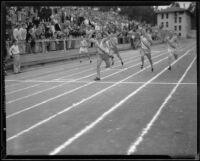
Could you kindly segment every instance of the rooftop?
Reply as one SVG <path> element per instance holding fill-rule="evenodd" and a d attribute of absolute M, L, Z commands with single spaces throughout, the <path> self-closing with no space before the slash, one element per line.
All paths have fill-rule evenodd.
<path fill-rule="evenodd" d="M 189 11 L 187 9 L 176 7 L 170 7 L 172 8 L 160 9 L 162 10 L 155 12 L 158 13 L 163 13 L 174 12 L 187 11 Z"/>

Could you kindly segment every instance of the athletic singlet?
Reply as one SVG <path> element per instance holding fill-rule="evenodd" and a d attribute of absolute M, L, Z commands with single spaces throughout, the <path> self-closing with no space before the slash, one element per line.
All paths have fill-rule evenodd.
<path fill-rule="evenodd" d="M 168 45 L 169 50 L 170 49 L 175 49 L 177 45 L 176 43 L 177 39 L 177 38 L 173 36 L 170 40 L 169 38 L 167 43 Z"/>
<path fill-rule="evenodd" d="M 85 47 L 84 48 L 88 46 L 88 45 L 86 40 L 82 40 L 81 43 L 81 47 Z"/>
<path fill-rule="evenodd" d="M 112 37 L 109 41 L 109 44 L 110 48 L 115 48 L 117 45 L 117 38 L 116 37 Z"/>
<path fill-rule="evenodd" d="M 109 51 L 109 49 L 103 45 L 103 38 L 100 42 L 100 44 L 96 39 L 95 41 L 97 48 L 98 53 L 101 54 L 107 54 Z M 107 51 L 107 53 L 106 53 L 99 49 L 99 48 L 103 49 Z"/>
<path fill-rule="evenodd" d="M 150 43 L 146 37 L 142 36 L 140 37 L 141 43 L 141 48 L 144 49 L 149 49 L 150 47 Z"/>

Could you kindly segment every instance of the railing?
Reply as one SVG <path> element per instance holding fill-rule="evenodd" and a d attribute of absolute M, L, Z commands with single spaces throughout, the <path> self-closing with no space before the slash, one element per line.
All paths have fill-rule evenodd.
<path fill-rule="evenodd" d="M 50 39 L 36 40 L 33 42 L 19 41 L 17 42 L 19 47 L 20 53 L 23 54 L 35 54 L 40 53 L 45 54 L 50 52 L 59 51 L 64 51 L 66 52 L 67 50 L 78 49 L 80 46 L 80 38 L 74 38 L 70 39 Z M 119 37 L 118 40 L 118 44 L 125 44 L 130 43 L 130 38 L 126 37 Z M 89 47 L 92 48 L 94 47 L 93 43 L 90 43 Z M 8 41 L 8 49 L 11 45 L 11 41 Z"/>

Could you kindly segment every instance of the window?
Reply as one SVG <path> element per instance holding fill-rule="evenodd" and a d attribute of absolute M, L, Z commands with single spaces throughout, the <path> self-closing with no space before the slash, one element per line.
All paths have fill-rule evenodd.
<path fill-rule="evenodd" d="M 175 12 L 175 18 L 177 16 L 177 12 Z"/>
<path fill-rule="evenodd" d="M 176 31 L 176 26 L 174 26 L 174 30 Z"/>
<path fill-rule="evenodd" d="M 174 21 L 176 24 L 177 21 L 177 17 L 175 17 Z"/>
<path fill-rule="evenodd" d="M 162 21 L 161 26 L 164 27 L 164 23 Z"/>
<path fill-rule="evenodd" d="M 181 36 L 181 33 L 179 33 L 179 36 Z"/>
<path fill-rule="evenodd" d="M 166 19 L 168 19 L 168 13 L 166 13 Z"/>
<path fill-rule="evenodd" d="M 179 23 L 181 23 L 182 19 L 182 17 L 179 17 Z"/>
<path fill-rule="evenodd" d="M 163 19 L 164 18 L 164 14 L 162 12 L 161 19 Z"/>
<path fill-rule="evenodd" d="M 181 31 L 181 25 L 179 25 L 179 31 Z"/>
<path fill-rule="evenodd" d="M 166 27 L 168 27 L 168 22 L 166 22 Z"/>

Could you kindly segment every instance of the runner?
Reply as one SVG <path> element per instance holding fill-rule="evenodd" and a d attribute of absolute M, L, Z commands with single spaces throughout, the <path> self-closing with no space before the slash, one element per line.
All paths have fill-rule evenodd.
<path fill-rule="evenodd" d="M 85 36 L 81 36 L 80 48 L 79 52 L 79 56 L 80 64 L 82 62 L 81 57 L 82 54 L 86 55 L 89 59 L 91 64 L 92 62 L 92 61 L 88 52 L 88 44 L 85 38 Z"/>
<path fill-rule="evenodd" d="M 141 65 L 141 69 L 143 69 L 144 65 L 144 57 L 145 55 L 148 59 L 151 65 L 151 69 L 152 73 L 154 71 L 153 64 L 151 57 L 151 50 L 150 46 L 152 45 L 152 40 L 148 29 L 147 34 L 143 28 L 140 33 L 141 34 L 140 37 L 140 41 L 141 45 L 140 49 L 141 59 L 142 64 Z"/>
<path fill-rule="evenodd" d="M 100 69 L 102 61 L 104 61 L 106 63 L 106 67 L 110 67 L 110 63 L 109 59 L 110 57 L 108 48 L 106 46 L 106 42 L 109 38 L 110 37 L 104 38 L 103 37 L 103 32 L 102 34 L 99 30 L 96 34 L 96 39 L 92 38 L 91 39 L 92 34 L 96 31 L 93 31 L 89 36 L 89 41 L 93 42 L 97 48 L 97 76 L 94 80 L 96 81 L 100 80 Z"/>
<path fill-rule="evenodd" d="M 178 47 L 177 34 L 172 31 L 170 31 L 170 33 L 168 37 L 166 39 L 168 50 L 168 54 L 169 52 L 168 57 L 168 67 L 169 65 L 168 70 L 172 71 L 171 70 L 171 66 L 172 58 L 176 59 L 174 60 L 178 59 L 177 48 Z"/>
<path fill-rule="evenodd" d="M 119 53 L 119 51 L 117 47 L 118 39 L 117 41 L 117 37 L 122 33 L 118 33 L 114 34 L 113 32 L 109 35 L 110 34 L 106 35 L 111 38 L 107 41 L 109 47 L 109 51 L 112 59 L 112 65 L 114 65 L 114 56 L 112 55 L 116 54 L 116 55 L 121 62 L 121 63 L 123 67 L 124 63 Z"/>

